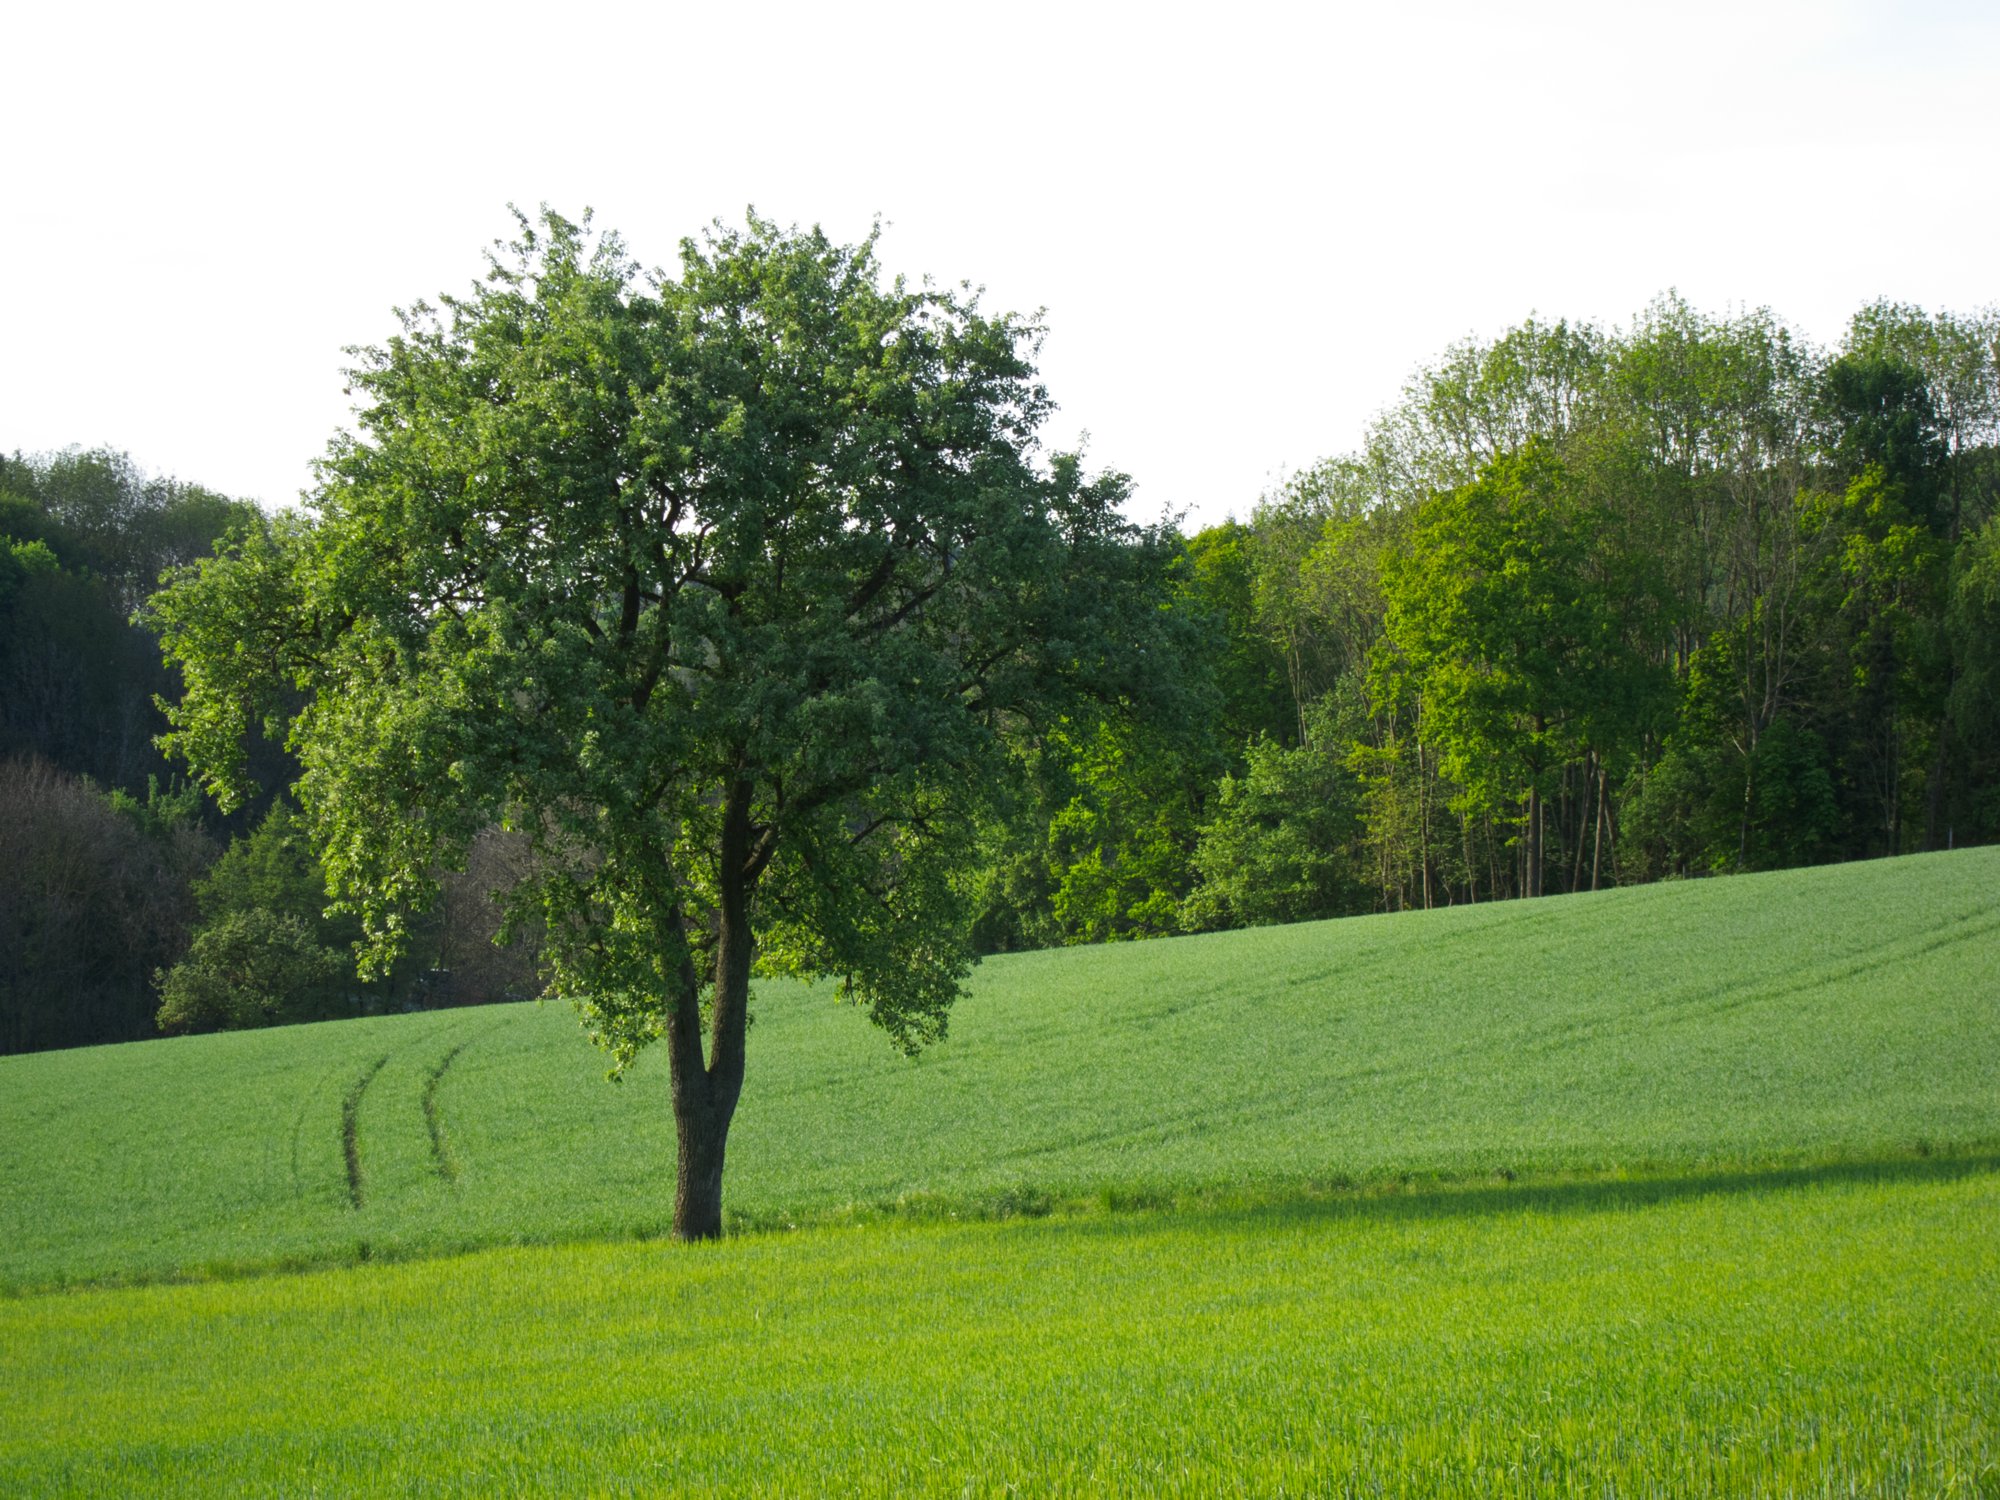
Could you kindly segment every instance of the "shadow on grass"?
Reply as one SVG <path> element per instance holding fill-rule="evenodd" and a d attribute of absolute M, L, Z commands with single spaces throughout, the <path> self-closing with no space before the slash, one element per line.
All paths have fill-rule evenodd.
<path fill-rule="evenodd" d="M 915 1194 L 892 1200 L 797 1212 L 731 1213 L 724 1245 L 777 1242 L 792 1232 L 1044 1221 L 1066 1234 L 1121 1236 L 1149 1232 L 1170 1221 L 1182 1226 L 1294 1227 L 1316 1223 L 1390 1223 L 1511 1214 L 1574 1214 L 1628 1212 L 1705 1196 L 1774 1194 L 1810 1188 L 1870 1184 L 1936 1185 L 2000 1172 L 2000 1144 L 1970 1144 L 1788 1162 L 1657 1166 L 1610 1170 L 1385 1177 L 1359 1181 L 1287 1179 L 1199 1186 L 1115 1185 L 1061 1194 L 1023 1185 L 964 1195 Z M 673 1246 L 668 1223 L 647 1222 L 578 1233 L 449 1236 L 413 1241 L 346 1240 L 309 1253 L 191 1264 L 169 1271 L 133 1271 L 0 1285 L 0 1300 L 78 1291 L 242 1280 L 325 1271 L 361 1265 L 436 1260 L 502 1249 L 653 1243 L 670 1252 L 713 1253 L 718 1244 Z"/>
<path fill-rule="evenodd" d="M 1418 1182 L 1354 1188 L 1344 1192 L 1303 1192 L 1287 1198 L 1233 1205 L 1218 1200 L 1216 1210 L 1235 1218 L 1294 1222 L 1328 1218 L 1396 1221 L 1469 1217 L 1511 1213 L 1570 1214 L 1632 1211 L 1701 1197 L 1773 1194 L 1824 1186 L 1939 1184 L 2000 1172 L 2000 1148 L 1949 1154 L 1915 1154 L 1768 1166 L 1715 1166 L 1592 1176 L 1531 1177 L 1499 1182 Z"/>
<path fill-rule="evenodd" d="M 1364 1220 L 1388 1222 L 1528 1213 L 1569 1214 L 1631 1211 L 1704 1196 L 1772 1194 L 1815 1187 L 1866 1184 L 1938 1184 L 2000 1171 L 2000 1146 L 1967 1145 L 1940 1152 L 1923 1146 L 1906 1151 L 1775 1163 L 1651 1166 L 1610 1170 L 1317 1180 L 1286 1180 L 1187 1187 L 1132 1185 L 1102 1187 L 1090 1192 L 1045 1191 L 1026 1186 L 966 1195 L 923 1194 L 814 1212 L 736 1216 L 731 1237 L 804 1229 L 903 1223 L 967 1223 L 1053 1218 L 1068 1228 L 1117 1232 L 1142 1228 L 1162 1217 L 1284 1224 Z"/>

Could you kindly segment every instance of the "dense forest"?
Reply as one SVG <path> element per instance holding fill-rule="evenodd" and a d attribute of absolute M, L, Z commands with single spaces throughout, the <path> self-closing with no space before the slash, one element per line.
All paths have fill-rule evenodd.
<path fill-rule="evenodd" d="M 0 458 L 0 1052 L 17 1052 L 215 1028 L 327 1017 L 444 1001 L 520 997 L 533 991 L 533 944 L 493 947 L 500 916 L 481 892 L 502 883 L 513 852 L 497 830 L 447 883 L 408 960 L 393 973 L 365 982 L 354 971 L 354 919 L 326 912 L 325 880 L 286 794 L 298 770 L 279 746 L 253 746 L 252 765 L 265 794 L 232 817 L 223 817 L 162 756 L 154 741 L 166 726 L 154 699 L 178 692 L 154 635 L 134 616 L 164 573 L 208 554 L 232 528 L 267 526 L 261 510 L 194 484 L 148 476 L 125 455 L 101 450 Z"/>
<path fill-rule="evenodd" d="M 1166 584 L 1180 687 L 1171 713 L 1020 727 L 1021 791 L 986 830 L 977 880 L 977 942 L 984 952 L 1499 899 L 1939 848 L 2000 838 L 2000 315 L 1933 314 L 1884 302 L 1861 310 L 1837 349 L 1816 350 L 1766 311 L 1710 317 L 1670 295 L 1623 328 L 1529 321 L 1490 342 L 1465 342 L 1416 374 L 1357 451 L 1291 476 L 1250 515 L 1179 538 Z M 115 452 L 0 457 L 0 1052 L 532 993 L 533 934 L 496 948 L 499 914 L 486 896 L 526 854 L 497 828 L 479 840 L 397 972 L 364 983 L 353 970 L 354 918 L 326 910 L 324 880 L 287 793 L 297 771 L 280 746 L 254 748 L 261 800 L 224 819 L 159 757 L 157 697 L 177 692 L 141 608 L 162 574 L 207 554 L 230 529 L 268 527 L 264 512 L 192 484 L 151 478 Z"/>
<path fill-rule="evenodd" d="M 2000 836 L 2000 316 L 1935 314 L 1883 302 L 1861 310 L 1837 350 L 1817 351 L 1764 310 L 1714 318 L 1668 295 L 1623 329 L 1529 321 L 1488 343 L 1463 343 L 1414 376 L 1358 452 L 1319 463 L 1266 496 L 1250 517 L 1189 536 L 1179 562 L 1178 599 L 1194 618 L 1207 711 L 1151 734 L 1085 724 L 1023 748 L 1039 796 L 1015 824 L 994 830 L 983 936 L 992 948 L 1104 939 L 1525 896 L 1941 848 Z"/>

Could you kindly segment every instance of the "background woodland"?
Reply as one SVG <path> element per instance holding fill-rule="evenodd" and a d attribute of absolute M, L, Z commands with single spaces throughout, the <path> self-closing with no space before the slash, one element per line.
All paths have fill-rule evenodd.
<path fill-rule="evenodd" d="M 1457 345 L 1411 379 L 1359 449 L 1291 476 L 1238 520 L 1186 534 L 1164 556 L 1178 691 L 1169 711 L 1021 726 L 1011 742 L 1024 790 L 987 823 L 975 876 L 976 944 L 984 953 L 1531 896 L 1994 842 L 2000 825 L 2000 314 L 1935 314 L 1884 302 L 1862 309 L 1837 347 L 1817 350 L 1765 310 L 1712 316 L 1668 295 L 1623 328 L 1529 320 L 1495 340 Z M 225 818 L 178 779 L 153 742 L 178 686 L 136 613 L 165 571 L 193 563 L 233 529 L 269 526 L 262 510 L 187 482 L 149 477 L 122 453 L 0 457 L 0 1051 L 15 1052 L 196 1030 L 529 996 L 541 987 L 533 932 L 496 945 L 501 913 L 486 893 L 517 876 L 524 848 L 497 828 L 479 840 L 396 971 L 365 983 L 355 976 L 353 918 L 326 911 L 325 883 L 287 795 L 298 769 L 277 744 L 253 749 L 260 800 Z"/>

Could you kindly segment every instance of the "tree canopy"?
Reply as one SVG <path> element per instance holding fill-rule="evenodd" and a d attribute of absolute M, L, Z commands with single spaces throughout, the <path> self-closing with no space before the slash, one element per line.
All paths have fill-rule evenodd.
<path fill-rule="evenodd" d="M 690 1238 L 719 1233 L 724 1143 L 742 1085 L 751 970 L 832 977 L 905 1047 L 937 1037 L 970 962 L 968 880 L 984 794 L 1010 773 L 1003 727 L 1053 722 L 1074 701 L 1137 702 L 1170 673 L 1158 606 L 1169 549 L 1121 520 L 1122 476 L 1088 477 L 1073 456 L 1040 462 L 1035 434 L 1052 406 L 1032 367 L 1041 331 L 1032 321 L 983 313 L 975 296 L 883 279 L 872 239 L 853 247 L 760 220 L 683 243 L 677 274 L 643 276 L 618 240 L 546 211 L 490 256 L 487 277 L 468 293 L 410 309 L 387 344 L 355 351 L 360 428 L 331 444 L 310 515 L 277 524 L 178 576 L 151 614 L 188 684 L 169 741 L 224 801 L 244 794 L 242 744 L 256 722 L 283 737 L 304 767 L 297 791 L 341 903 L 359 915 L 373 955 L 395 952 L 403 919 L 494 818 L 531 838 L 537 856 L 513 903 L 544 918 L 551 976 L 621 1067 L 655 1038 L 667 1045 L 680 1147 L 675 1229 Z"/>

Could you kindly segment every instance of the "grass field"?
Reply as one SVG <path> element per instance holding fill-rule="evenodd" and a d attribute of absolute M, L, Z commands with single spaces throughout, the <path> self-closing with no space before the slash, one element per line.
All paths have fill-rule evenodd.
<path fill-rule="evenodd" d="M 1832 1172 L 1721 1173 L 1640 1183 L 1424 1190 L 1264 1211 L 818 1230 L 691 1249 L 627 1245 L 485 1251 L 465 1258 L 205 1284 L 44 1295 L 0 1301 L 0 1492 L 12 1494 L 1037 1494 L 1531 1496 L 2000 1495 L 2000 1173 L 1990 1159 Z"/>
<path fill-rule="evenodd" d="M 910 1062 L 822 991 L 772 985 L 758 999 L 749 1088 L 731 1145 L 729 1200 L 737 1227 L 810 1226 L 690 1248 L 652 1242 L 669 1220 L 671 1130 L 657 1058 L 615 1087 L 562 1006 L 465 1010 L 0 1061 L 0 1493 L 937 1493 L 2000 1496 L 2000 850 L 999 960 L 982 968 L 944 1046 Z"/>
<path fill-rule="evenodd" d="M 784 1224 L 890 1207 L 978 1212 L 1098 1197 L 1138 1202 L 1399 1176 L 1475 1176 L 1862 1157 L 2000 1140 L 2000 849 L 1863 865 L 999 959 L 982 966 L 944 1044 L 912 1062 L 825 992 L 769 985 L 757 1000 L 746 1095 L 731 1142 L 726 1201 L 737 1223 Z M 658 1055 L 615 1086 L 565 1006 L 546 1004 L 402 1016 L 0 1060 L 0 1289 L 415 1254 L 504 1243 L 660 1234 L 670 1220 L 672 1129 Z"/>

